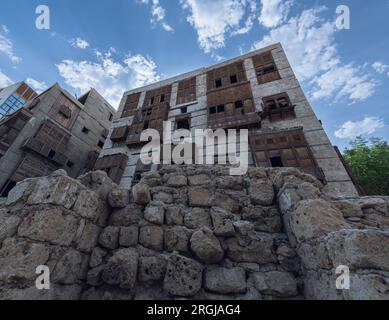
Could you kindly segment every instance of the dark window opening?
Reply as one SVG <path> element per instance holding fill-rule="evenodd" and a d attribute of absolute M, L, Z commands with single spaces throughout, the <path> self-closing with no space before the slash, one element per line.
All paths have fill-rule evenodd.
<path fill-rule="evenodd" d="M 223 105 L 219 105 L 218 104 L 217 109 L 218 114 L 220 112 L 224 112 L 225 110 L 225 106 Z"/>
<path fill-rule="evenodd" d="M 274 140 L 273 142 L 273 139 L 267 139 L 267 144 L 273 144 Z"/>
<path fill-rule="evenodd" d="M 266 74 L 274 72 L 276 70 L 274 65 L 270 65 L 272 66 L 265 67 L 263 70 L 263 74 Z"/>
<path fill-rule="evenodd" d="M 7 197 L 10 191 L 16 186 L 16 182 L 15 182 L 11 180 L 7 180 L 4 186 L 3 187 L 2 191 L 0 196 L 3 197 Z"/>
<path fill-rule="evenodd" d="M 162 94 L 160 98 L 160 101 L 161 103 L 165 101 L 165 94 Z"/>
<path fill-rule="evenodd" d="M 297 141 L 300 141 L 301 139 L 300 135 L 294 135 L 294 139 Z"/>
<path fill-rule="evenodd" d="M 216 112 L 216 107 L 212 107 L 208 110 L 210 110 L 210 114 L 215 114 Z"/>
<path fill-rule="evenodd" d="M 280 98 L 277 101 L 280 108 L 284 108 L 289 106 L 289 104 L 288 100 L 284 97 Z"/>
<path fill-rule="evenodd" d="M 231 75 L 230 78 L 230 83 L 233 84 L 234 84 L 238 82 L 237 75 Z"/>
<path fill-rule="evenodd" d="M 215 82 L 215 87 L 217 88 L 222 87 L 222 79 L 216 79 Z"/>
<path fill-rule="evenodd" d="M 84 127 L 83 126 L 82 132 L 86 134 L 88 134 L 90 130 L 88 128 Z"/>
<path fill-rule="evenodd" d="M 152 114 L 152 109 L 148 109 L 146 115 L 149 116 Z"/>
<path fill-rule="evenodd" d="M 154 97 L 151 97 L 150 101 L 150 105 L 153 105 L 154 103 Z"/>
<path fill-rule="evenodd" d="M 189 119 L 181 119 L 183 120 L 178 120 L 176 123 L 176 129 L 185 129 L 189 130 L 190 128 L 190 124 Z"/>
<path fill-rule="evenodd" d="M 143 129 L 145 130 L 149 128 L 149 121 L 145 121 L 144 124 Z"/>
<path fill-rule="evenodd" d="M 181 110 L 182 115 L 183 114 L 187 113 L 187 107 L 182 107 Z"/>
<path fill-rule="evenodd" d="M 270 160 L 272 167 L 283 167 L 283 165 L 281 157 L 271 157 Z"/>
<path fill-rule="evenodd" d="M 98 147 L 101 148 L 103 148 L 104 144 L 104 142 L 100 140 L 98 143 Z"/>
<path fill-rule="evenodd" d="M 74 163 L 70 161 L 67 161 L 66 165 L 68 166 L 66 167 L 72 168 L 74 165 Z"/>
<path fill-rule="evenodd" d="M 109 121 L 112 121 L 113 117 L 113 114 L 111 113 L 110 112 L 108 117 Z"/>
<path fill-rule="evenodd" d="M 243 102 L 240 100 L 239 100 L 235 102 L 235 107 L 236 109 L 243 108 Z"/>
<path fill-rule="evenodd" d="M 273 100 L 271 100 L 267 102 L 267 106 L 269 110 L 273 110 L 277 109 L 277 105 L 275 101 Z"/>
<path fill-rule="evenodd" d="M 55 157 L 56 152 L 55 151 L 51 149 L 48 155 L 49 158 L 52 159 Z"/>

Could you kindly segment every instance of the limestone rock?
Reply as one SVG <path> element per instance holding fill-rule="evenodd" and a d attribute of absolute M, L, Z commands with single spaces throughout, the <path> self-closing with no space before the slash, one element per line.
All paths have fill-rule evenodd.
<path fill-rule="evenodd" d="M 277 233 L 281 231 L 282 224 L 281 221 L 281 215 L 275 207 L 264 207 L 257 206 L 253 207 L 249 207 L 243 208 L 242 213 L 242 219 L 248 220 L 254 224 L 254 229 L 257 231 L 268 232 L 273 233 Z"/>
<path fill-rule="evenodd" d="M 158 251 L 162 251 L 163 247 L 163 243 L 164 237 L 162 228 L 157 226 L 145 226 L 140 228 L 139 241 L 140 244 L 147 248 Z"/>
<path fill-rule="evenodd" d="M 54 269 L 52 273 L 52 280 L 59 283 L 64 284 L 74 284 L 78 282 L 78 280 L 85 279 L 88 265 L 87 261 L 87 257 L 76 250 L 71 249 L 66 252 L 56 264 Z"/>
<path fill-rule="evenodd" d="M 54 244 L 69 246 L 75 237 L 79 224 L 79 220 L 70 214 L 66 214 L 58 207 L 54 207 L 46 208 L 43 210 L 38 207 L 31 209 L 30 214 L 23 220 L 18 229 L 18 235 L 24 237 L 34 240 L 43 241 L 48 241 Z"/>
<path fill-rule="evenodd" d="M 157 281 L 163 279 L 165 275 L 167 262 L 165 258 L 161 256 L 153 256 L 149 257 L 140 257 L 139 262 L 139 279 L 144 282 L 149 281 Z"/>
<path fill-rule="evenodd" d="M 36 267 L 40 265 L 45 265 L 49 258 L 50 252 L 48 247 L 41 243 L 33 243 L 25 241 L 18 241 L 13 238 L 9 238 L 4 241 L 0 251 L 0 282 L 10 283 L 18 285 L 23 285 L 36 280 Z"/>
<path fill-rule="evenodd" d="M 80 237 L 76 238 L 75 241 L 77 245 L 77 249 L 84 252 L 91 252 L 97 244 L 101 229 L 97 226 L 94 224 L 87 222 L 81 230 L 80 228 L 81 232 Z"/>
<path fill-rule="evenodd" d="M 182 187 L 187 186 L 188 180 L 187 182 L 187 177 L 183 175 L 172 175 L 174 176 L 170 176 L 167 182 L 167 185 L 170 187 Z"/>
<path fill-rule="evenodd" d="M 164 217 L 165 209 L 161 206 L 150 206 L 145 209 L 144 218 L 150 222 L 156 224 L 162 225 L 164 222 Z"/>
<path fill-rule="evenodd" d="M 143 213 L 140 207 L 134 204 L 129 205 L 124 208 L 118 210 L 114 210 L 110 217 L 109 222 L 110 225 L 117 226 L 129 226 L 133 224 L 138 224 L 143 217 Z"/>
<path fill-rule="evenodd" d="M 101 248 L 97 247 L 96 246 L 92 252 L 89 263 L 90 267 L 94 268 L 102 264 L 103 262 L 104 257 L 107 255 L 107 252 Z"/>
<path fill-rule="evenodd" d="M 189 205 L 193 207 L 208 207 L 212 206 L 212 203 L 213 199 L 211 195 L 209 190 L 203 188 L 199 188 L 198 187 L 194 188 L 190 188 L 188 192 L 188 195 Z"/>
<path fill-rule="evenodd" d="M 212 226 L 210 214 L 205 210 L 201 208 L 193 208 L 191 211 L 185 214 L 184 221 L 185 226 L 192 229 L 196 229 L 201 227 L 204 226 L 210 227 Z"/>
<path fill-rule="evenodd" d="M 120 229 L 119 227 L 109 226 L 108 225 L 101 233 L 99 239 L 99 244 L 105 248 L 110 249 L 112 250 L 117 248 L 118 246 L 119 233 Z"/>
<path fill-rule="evenodd" d="M 248 221 L 241 220 L 233 222 L 233 225 L 236 231 L 242 235 L 247 235 L 249 232 L 254 231 L 254 224 Z"/>
<path fill-rule="evenodd" d="M 252 180 L 250 183 L 249 192 L 250 198 L 251 196 L 251 201 L 256 205 L 262 205 L 269 206 L 273 204 L 274 198 L 274 192 L 273 185 L 268 182 L 259 180 Z"/>
<path fill-rule="evenodd" d="M 329 256 L 334 266 L 346 265 L 351 269 L 375 269 L 389 271 L 389 231 L 371 230 L 345 230 L 343 231 L 331 233 L 326 240 L 327 245 L 326 245 Z"/>
<path fill-rule="evenodd" d="M 136 204 L 145 205 L 149 203 L 151 201 L 151 197 L 149 187 L 148 185 L 143 183 L 140 183 L 132 187 L 133 198 Z"/>
<path fill-rule="evenodd" d="M 102 274 L 102 278 L 107 284 L 114 285 L 118 285 L 120 288 L 131 289 L 134 287 L 136 280 L 137 276 L 138 262 L 138 254 L 136 250 L 131 248 L 126 249 L 121 249 L 115 252 L 106 265 L 104 269 Z"/>
<path fill-rule="evenodd" d="M 126 247 L 135 246 L 138 244 L 139 232 L 138 227 L 136 226 L 132 226 L 128 227 L 122 227 L 120 228 L 119 239 L 119 245 L 122 246 Z"/>
<path fill-rule="evenodd" d="M 244 182 L 242 176 L 224 176 L 220 177 L 217 177 L 216 180 L 216 184 L 219 190 L 220 189 L 225 189 L 238 190 L 242 190 L 244 186 Z"/>
<path fill-rule="evenodd" d="M 62 206 L 69 209 L 73 206 L 77 198 L 78 191 L 81 185 L 78 181 L 65 176 L 49 177 L 51 176 L 38 179 L 35 184 L 33 190 L 27 200 L 27 204 L 33 205 L 36 204 L 52 204 Z"/>
<path fill-rule="evenodd" d="M 183 223 L 184 217 L 182 213 L 181 208 L 174 206 L 167 208 L 165 213 L 166 219 L 166 224 L 169 225 L 183 225 Z"/>
<path fill-rule="evenodd" d="M 175 226 L 176 227 L 167 228 L 164 233 L 164 237 L 165 249 L 166 250 L 170 252 L 176 251 L 183 252 L 188 252 L 189 233 L 187 229 L 185 227 Z"/>
<path fill-rule="evenodd" d="M 363 212 L 360 206 L 356 203 L 349 201 L 344 200 L 342 201 L 333 201 L 332 204 L 333 204 L 343 213 L 343 217 L 345 218 L 352 217 L 361 217 L 363 216 Z"/>
<path fill-rule="evenodd" d="M 94 192 L 90 190 L 81 190 L 74 205 L 73 210 L 81 217 L 88 219 L 92 221 L 96 221 L 100 212 L 102 204 L 99 200 L 98 195 Z"/>
<path fill-rule="evenodd" d="M 211 264 L 220 262 L 223 259 L 224 253 L 219 241 L 210 229 L 203 227 L 203 228 L 195 232 L 190 239 L 191 249 L 194 253 L 198 259 L 207 264 Z"/>
<path fill-rule="evenodd" d="M 259 292 L 280 297 L 290 297 L 294 296 L 298 294 L 297 288 L 297 284 L 296 280 L 293 275 L 287 272 L 275 271 L 264 272 L 260 272 L 253 274 L 255 286 Z"/>
<path fill-rule="evenodd" d="M 291 214 L 287 223 L 287 228 L 290 228 L 290 232 L 296 237 L 297 241 L 302 241 L 322 236 L 334 231 L 351 228 L 344 219 L 342 213 L 337 209 L 324 200 L 318 199 L 313 200 L 305 200 L 300 202 L 295 210 Z"/>
<path fill-rule="evenodd" d="M 232 215 L 222 209 L 213 207 L 211 210 L 211 214 L 214 230 L 213 228 L 214 232 L 217 236 L 228 237 L 232 236 L 235 234 L 235 230 L 232 221 Z"/>
<path fill-rule="evenodd" d="M 192 175 L 188 177 L 189 185 L 192 186 L 205 186 L 210 184 L 211 182 L 210 177 L 206 174 L 199 174 L 195 175 Z"/>
<path fill-rule="evenodd" d="M 244 269 L 240 268 L 234 268 L 230 269 L 224 268 L 215 268 L 217 269 L 205 270 L 205 282 L 204 284 L 206 289 L 213 292 L 225 294 L 234 293 L 244 293 L 246 290 L 246 278 Z"/>
<path fill-rule="evenodd" d="M 126 207 L 129 203 L 129 192 L 127 189 L 123 188 L 115 187 L 108 194 L 108 201 L 109 205 L 113 208 L 122 208 Z"/>
<path fill-rule="evenodd" d="M 202 276 L 203 268 L 201 264 L 193 260 L 177 254 L 172 254 L 169 258 L 167 266 L 167 269 L 163 284 L 164 290 L 168 292 L 169 294 L 177 296 L 192 296 L 196 294 L 201 288 L 202 282 Z"/>
<path fill-rule="evenodd" d="M 4 211 L 0 210 L 0 247 L 3 240 L 10 237 L 14 236 L 21 221 L 20 217 L 13 215 L 7 214 L 5 209 Z"/>
<path fill-rule="evenodd" d="M 21 202 L 25 202 L 32 191 L 34 187 L 37 180 L 38 179 L 27 179 L 25 180 L 17 183 L 16 185 L 9 193 L 5 204 L 8 205 L 6 206 L 12 205 L 19 201 Z"/>
<path fill-rule="evenodd" d="M 277 262 L 277 258 L 273 250 L 274 241 L 273 238 L 265 234 L 250 234 L 249 238 L 240 236 L 232 238 L 226 239 L 227 251 L 227 255 L 232 261 L 239 262 L 254 262 L 260 264 L 264 264 Z"/>
<path fill-rule="evenodd" d="M 101 170 L 97 170 L 99 171 L 95 171 L 89 172 L 79 177 L 78 178 L 79 181 L 85 186 L 89 189 L 96 192 L 99 196 L 101 199 L 106 200 L 108 196 L 108 194 L 115 185 L 112 181 L 108 176 L 106 172 Z"/>

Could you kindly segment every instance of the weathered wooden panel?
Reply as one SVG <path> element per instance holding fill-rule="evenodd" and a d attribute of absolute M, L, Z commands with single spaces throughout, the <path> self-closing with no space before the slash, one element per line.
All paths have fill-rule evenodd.
<path fill-rule="evenodd" d="M 272 122 L 280 121 L 285 119 L 296 118 L 295 110 L 295 106 L 290 102 L 289 96 L 285 93 L 281 93 L 279 94 L 270 96 L 263 98 L 264 109 L 261 115 L 262 119 L 267 118 Z"/>
<path fill-rule="evenodd" d="M 239 61 L 229 65 L 208 71 L 207 76 L 207 90 L 210 91 L 222 87 L 227 87 L 239 83 L 247 81 L 247 76 L 244 69 L 243 61 Z"/>
<path fill-rule="evenodd" d="M 124 126 L 120 127 L 114 128 L 112 133 L 110 139 L 115 142 L 125 140 L 127 136 L 128 132 L 128 126 Z"/>
<path fill-rule="evenodd" d="M 79 114 L 80 108 L 73 102 L 63 94 L 60 94 L 59 96 L 52 106 L 49 111 L 49 117 L 56 121 L 69 130 L 71 129 Z M 69 110 L 66 116 L 61 112 L 66 106 Z"/>
<path fill-rule="evenodd" d="M 128 156 L 124 154 L 115 154 L 117 155 L 113 155 L 107 156 L 97 159 L 94 170 L 101 170 L 106 171 L 108 176 L 116 183 L 120 183 L 120 181 L 123 175 L 127 161 L 128 161 Z"/>
<path fill-rule="evenodd" d="M 193 78 L 183 80 L 178 83 L 178 87 L 177 98 L 176 103 L 177 105 L 186 103 L 191 102 L 196 100 L 196 77 L 191 77 Z"/>
<path fill-rule="evenodd" d="M 280 76 L 276 66 L 271 52 L 267 52 L 255 56 L 252 58 L 255 70 L 257 76 L 258 84 L 262 84 L 280 79 Z"/>
<path fill-rule="evenodd" d="M 122 116 L 122 118 L 132 116 L 136 113 L 137 106 L 138 106 L 141 94 L 142 93 L 133 93 L 135 94 L 128 95 L 126 101 L 123 111 Z"/>

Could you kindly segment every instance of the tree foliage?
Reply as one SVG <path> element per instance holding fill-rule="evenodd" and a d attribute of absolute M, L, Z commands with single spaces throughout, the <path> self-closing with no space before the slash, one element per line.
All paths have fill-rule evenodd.
<path fill-rule="evenodd" d="M 372 138 L 368 140 L 360 136 L 350 143 L 351 148 L 345 150 L 344 158 L 350 167 L 355 178 L 364 191 L 366 195 L 389 195 L 389 146 L 387 142 L 377 138 Z"/>

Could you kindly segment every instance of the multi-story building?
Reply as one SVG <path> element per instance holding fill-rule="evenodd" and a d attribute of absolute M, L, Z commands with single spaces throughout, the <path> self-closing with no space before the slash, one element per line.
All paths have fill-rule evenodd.
<path fill-rule="evenodd" d="M 114 118 L 113 126 L 100 156 L 96 164 L 96 168 L 106 170 L 113 179 L 125 187 L 130 187 L 134 182 L 139 180 L 139 174 L 154 167 L 142 165 L 139 160 L 141 147 L 140 134 L 145 128 L 153 128 L 161 132 L 163 121 L 171 120 L 174 124 L 173 129 L 186 128 L 192 131 L 196 129 L 241 128 L 249 129 L 249 165 L 265 167 L 296 167 L 316 176 L 326 184 L 326 190 L 335 195 L 356 195 L 356 188 L 341 156 L 332 145 L 323 128 L 312 109 L 289 63 L 281 44 L 275 44 L 207 68 L 203 68 L 141 88 L 129 91 L 124 94 L 119 109 Z"/>
<path fill-rule="evenodd" d="M 65 169 L 70 177 L 75 177 L 93 168 L 106 139 L 113 120 L 114 109 L 96 90 L 92 89 L 84 95 L 77 99 L 56 84 L 31 100 L 22 108 L 10 115 L 0 120 L 0 196 L 6 196 L 16 183 L 26 178 L 46 175 L 58 169 Z"/>
<path fill-rule="evenodd" d="M 19 82 L 2 89 L 0 89 L 0 119 L 9 115 L 13 113 L 21 108 L 25 105 L 28 100 L 33 99 L 37 96 L 36 92 L 24 82 Z"/>

